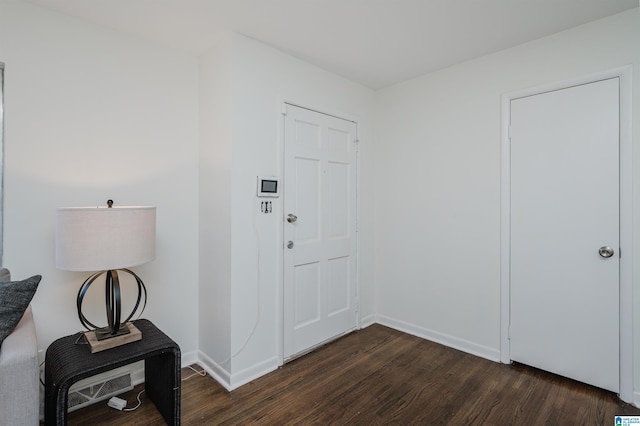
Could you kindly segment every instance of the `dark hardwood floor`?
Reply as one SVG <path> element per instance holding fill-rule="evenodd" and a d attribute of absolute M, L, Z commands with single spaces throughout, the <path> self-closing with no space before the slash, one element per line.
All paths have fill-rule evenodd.
<path fill-rule="evenodd" d="M 622 402 L 612 393 L 522 365 L 504 365 L 480 358 L 378 325 L 374 325 L 344 337 L 288 364 L 282 368 L 229 393 L 210 377 L 196 376 L 182 382 L 182 425 L 293 424 L 379 425 L 384 424 L 413 425 L 613 425 L 615 415 L 640 415 L 640 409 Z M 164 423 L 152 402 L 142 394 L 142 406 L 134 412 L 120 412 L 107 407 L 105 402 L 69 414 L 69 425 L 155 425 Z M 123 396 L 132 407 L 141 385 Z M 182 369 L 183 379 L 191 375 L 192 370 Z"/>

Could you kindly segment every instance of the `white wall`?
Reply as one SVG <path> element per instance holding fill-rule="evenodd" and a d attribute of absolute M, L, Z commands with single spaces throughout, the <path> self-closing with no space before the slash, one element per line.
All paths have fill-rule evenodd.
<path fill-rule="evenodd" d="M 231 37 L 229 36 L 210 49 L 199 58 L 200 139 L 199 158 L 199 204 L 200 210 L 199 225 L 199 261 L 200 275 L 199 298 L 199 343 L 200 357 L 209 366 L 219 365 L 214 371 L 222 382 L 228 382 L 229 378 L 231 351 L 231 261 L 231 213 L 232 123 L 231 114 L 232 86 Z"/>
<path fill-rule="evenodd" d="M 41 273 L 43 278 L 33 301 L 39 347 L 45 349 L 56 338 L 81 330 L 74 303 L 78 289 L 88 274 L 60 271 L 55 268 L 54 229 L 55 208 L 61 206 L 103 205 L 109 197 L 120 205 L 157 205 L 157 259 L 135 269 L 147 285 L 150 299 L 144 314 L 180 344 L 184 355 L 195 357 L 197 342 L 198 242 L 197 175 L 198 109 L 197 61 L 194 57 L 18 1 L 2 0 L 0 4 L 0 61 L 5 63 L 5 108 L 4 265 L 10 268 L 15 279 Z M 95 321 L 101 320 L 104 310 L 103 298 L 86 305 L 87 312 L 96 312 Z"/>
<path fill-rule="evenodd" d="M 501 94 L 632 64 L 634 82 L 640 81 L 640 9 L 627 12 L 412 80 L 380 91 L 377 100 L 379 125 L 375 153 L 376 187 L 384 196 L 376 199 L 376 236 L 375 263 L 377 314 L 380 322 L 495 360 L 499 360 L 500 338 L 500 192 Z M 640 133 L 635 131 L 634 138 L 634 212 L 640 208 Z M 634 306 L 640 306 L 640 232 L 634 232 Z M 640 339 L 635 338 L 634 359 L 636 403 L 640 402 Z M 634 105 L 640 105 L 640 87 L 635 83 L 632 96 Z M 640 308 L 634 312 L 634 329 L 640 328 Z M 633 126 L 640 129 L 640 112 L 633 112 Z M 634 214 L 634 229 L 640 229 L 640 215 Z"/>
<path fill-rule="evenodd" d="M 228 360 L 204 347 L 204 340 L 209 339 L 204 330 L 212 325 L 201 324 L 203 354 L 214 362 L 208 367 L 218 374 L 228 388 L 234 388 L 279 366 L 282 355 L 281 326 L 282 304 L 282 197 L 273 200 L 273 214 L 260 214 L 260 201 L 256 196 L 256 175 L 282 175 L 282 101 L 295 101 L 303 105 L 356 118 L 360 121 L 362 156 L 369 157 L 372 140 L 371 119 L 373 100 L 373 91 L 317 68 L 267 46 L 242 36 L 232 35 L 229 41 L 232 53 L 231 65 L 232 73 L 232 119 L 231 216 L 231 267 L 230 280 L 226 284 L 231 290 L 231 362 L 228 370 L 221 372 L 220 364 Z M 372 278 L 370 272 L 372 252 L 366 247 L 361 252 L 361 316 L 373 318 Z M 369 205 L 373 202 L 369 198 L 370 167 L 362 167 L 362 204 Z M 371 238 L 372 216 L 363 218 L 362 238 L 367 244 Z M 209 76 L 201 74 L 201 85 L 208 85 L 210 79 L 220 79 L 219 75 L 212 72 Z M 214 183 L 201 181 L 201 194 L 207 193 Z M 201 275 L 202 287 L 206 287 L 205 277 Z M 207 118 L 201 113 L 201 121 Z M 226 206 L 226 197 L 221 205 Z"/>

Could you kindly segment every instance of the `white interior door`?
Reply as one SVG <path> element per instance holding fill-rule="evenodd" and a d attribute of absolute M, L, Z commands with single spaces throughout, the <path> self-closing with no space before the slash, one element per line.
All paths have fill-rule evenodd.
<path fill-rule="evenodd" d="M 616 392 L 619 387 L 619 78 L 606 80 L 522 98 L 511 101 L 511 294 L 510 355 L 513 360 Z"/>
<path fill-rule="evenodd" d="M 284 200 L 284 348 L 284 358 L 289 359 L 356 327 L 356 125 L 352 122 L 287 104 L 285 117 Z"/>

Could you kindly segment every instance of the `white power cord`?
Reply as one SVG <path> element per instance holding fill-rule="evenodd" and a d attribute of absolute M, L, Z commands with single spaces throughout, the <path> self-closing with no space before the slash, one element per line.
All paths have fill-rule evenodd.
<path fill-rule="evenodd" d="M 137 400 L 138 404 L 134 407 L 130 408 L 125 408 L 127 404 L 126 400 L 116 397 L 110 398 L 107 404 L 110 407 L 120 411 L 130 412 L 135 410 L 141 406 L 141 401 L 140 397 L 145 390 L 144 389 L 139 392 L 137 396 Z M 182 379 L 181 381 L 185 381 L 195 376 L 205 377 L 207 374 L 206 370 L 199 371 L 191 366 L 186 367 L 190 369 L 195 372 L 187 377 Z"/>
<path fill-rule="evenodd" d="M 110 407 L 120 411 L 133 411 L 137 409 L 141 405 L 141 401 L 140 396 L 145 391 L 144 389 L 138 393 L 137 398 L 138 404 L 134 407 L 126 409 L 127 401 L 121 398 L 115 396 L 110 398 L 107 404 Z"/>
<path fill-rule="evenodd" d="M 206 370 L 199 371 L 191 366 L 186 367 L 190 369 L 195 372 L 194 373 L 187 377 L 182 379 L 181 381 L 185 381 L 195 376 L 198 376 L 205 377 L 207 374 Z"/>
<path fill-rule="evenodd" d="M 137 398 L 138 404 L 134 407 L 128 409 L 124 409 L 121 411 L 127 411 L 127 412 L 136 410 L 136 409 L 140 407 L 141 403 L 140 395 L 145 391 L 144 389 L 138 393 Z"/>

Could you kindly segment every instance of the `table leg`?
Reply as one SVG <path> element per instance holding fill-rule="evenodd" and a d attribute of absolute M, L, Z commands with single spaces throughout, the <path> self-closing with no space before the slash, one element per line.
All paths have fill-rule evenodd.
<path fill-rule="evenodd" d="M 179 349 L 151 357 L 145 359 L 145 390 L 148 395 L 164 418 L 168 425 L 180 426 L 180 417 L 181 377 L 180 370 L 181 365 Z"/>
<path fill-rule="evenodd" d="M 65 384 L 53 385 L 49 385 L 45 386 L 45 426 L 62 425 L 67 425 L 66 415 L 67 417 L 68 392 L 70 384 L 64 383 Z M 50 381 L 45 381 L 45 383 L 50 383 Z"/>

